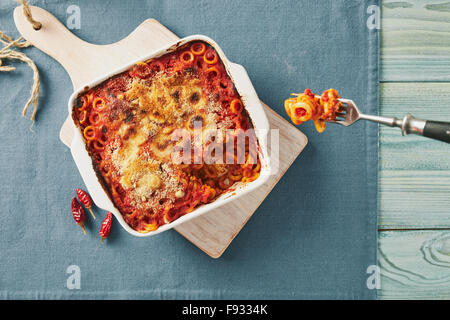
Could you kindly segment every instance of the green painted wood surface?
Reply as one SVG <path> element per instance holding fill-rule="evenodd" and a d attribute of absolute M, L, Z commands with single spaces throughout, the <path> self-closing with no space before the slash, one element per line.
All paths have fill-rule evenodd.
<path fill-rule="evenodd" d="M 450 1 L 412 0 L 405 1 L 382 1 L 381 46 L 381 81 L 450 81 Z"/>
<path fill-rule="evenodd" d="M 381 288 L 378 292 L 379 299 L 450 299 L 450 145 L 415 136 L 402 137 L 397 128 L 380 127 L 379 222 L 379 265 L 381 269 Z M 437 119 L 450 122 L 450 2 L 425 0 L 391 1 L 384 0 L 382 5 L 381 54 L 380 115 L 403 117 L 407 113 L 427 119 Z"/>
<path fill-rule="evenodd" d="M 383 1 L 382 5 L 381 40 L 381 81 L 450 81 L 450 75 L 450 29 L 450 2 L 423 0 L 409 0 L 400 2 Z"/>
<path fill-rule="evenodd" d="M 446 144 L 415 135 L 402 136 L 399 129 L 384 126 L 380 126 L 380 155 L 379 206 L 380 212 L 379 227 L 383 229 L 392 228 L 396 229 L 413 228 L 450 228 L 450 144 Z M 380 111 L 381 115 L 402 117 L 409 112 L 416 117 L 446 121 L 450 121 L 450 83 L 381 83 L 380 88 Z"/>
<path fill-rule="evenodd" d="M 381 290 L 377 291 L 380 299 L 450 299 L 450 231 L 386 231 L 379 234 L 379 248 L 378 255 L 379 265 L 381 269 Z"/>

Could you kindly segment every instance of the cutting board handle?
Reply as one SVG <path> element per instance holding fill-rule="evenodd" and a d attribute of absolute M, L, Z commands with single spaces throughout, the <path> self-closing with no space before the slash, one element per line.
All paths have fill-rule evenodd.
<path fill-rule="evenodd" d="M 44 9 L 34 6 L 29 6 L 34 19 L 42 23 L 42 29 L 34 30 L 32 26 L 27 20 L 23 13 L 22 6 L 14 8 L 14 20 L 17 28 L 22 36 L 36 47 L 52 57 L 60 63 L 68 73 L 76 90 L 80 87 L 132 61 L 149 54 L 149 52 L 178 39 L 172 32 L 153 19 L 147 19 L 125 38 L 118 42 L 106 45 L 97 45 L 86 42 L 77 37 L 70 31 L 55 17 Z M 152 40 L 152 45 L 135 45 L 137 44 L 148 43 L 149 34 L 153 35 L 156 26 L 159 32 Z"/>
<path fill-rule="evenodd" d="M 75 68 L 81 66 L 86 66 L 86 61 L 80 61 L 80 59 L 85 59 L 87 55 L 81 55 L 77 54 L 77 50 L 81 48 L 86 48 L 90 49 L 92 45 L 80 39 L 74 35 L 56 18 L 51 14 L 45 10 L 35 6 L 29 6 L 34 19 L 42 23 L 41 30 L 35 30 L 25 17 L 22 6 L 14 8 L 14 20 L 17 28 L 22 36 L 36 47 L 55 59 L 64 67 L 71 77 L 74 87 L 77 87 L 78 79 L 72 78 L 72 75 L 77 74 Z"/>

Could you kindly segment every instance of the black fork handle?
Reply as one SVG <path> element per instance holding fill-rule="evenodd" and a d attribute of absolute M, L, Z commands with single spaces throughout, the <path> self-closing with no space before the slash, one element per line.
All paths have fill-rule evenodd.
<path fill-rule="evenodd" d="M 402 120 L 397 120 L 395 126 L 401 127 L 403 135 L 411 134 L 415 134 L 422 135 L 429 138 L 442 141 L 450 144 L 450 122 L 444 122 L 427 120 L 423 120 L 415 118 L 411 115 L 407 114 Z"/>
<path fill-rule="evenodd" d="M 450 123 L 446 122 L 433 121 L 427 120 L 424 127 L 423 132 L 423 136 L 434 139 L 449 143 L 450 143 Z"/>

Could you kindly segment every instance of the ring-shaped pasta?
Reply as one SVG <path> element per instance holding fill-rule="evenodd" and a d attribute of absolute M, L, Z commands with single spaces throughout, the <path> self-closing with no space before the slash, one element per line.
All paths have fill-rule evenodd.
<path fill-rule="evenodd" d="M 240 165 L 241 167 L 244 171 L 246 170 L 250 170 L 252 169 L 254 164 L 250 163 L 250 162 L 248 158 L 248 156 L 245 162 L 245 163 Z"/>
<path fill-rule="evenodd" d="M 252 176 L 253 174 L 253 170 L 251 169 L 246 169 L 244 170 L 243 171 L 243 176 L 244 178 L 248 178 Z"/>
<path fill-rule="evenodd" d="M 83 133 L 83 137 L 84 135 L 85 139 L 89 141 L 94 139 L 95 137 L 96 139 L 96 131 L 94 127 L 92 126 L 88 126 L 84 129 Z"/>
<path fill-rule="evenodd" d="M 297 102 L 299 103 L 292 104 L 291 107 L 291 118 L 293 118 L 299 121 L 303 122 L 308 120 L 312 117 L 313 113 L 313 111 L 310 104 L 309 104 L 305 102 Z"/>
<path fill-rule="evenodd" d="M 100 117 L 98 113 L 96 112 L 91 112 L 91 114 L 89 116 L 89 123 L 92 125 L 96 125 L 100 121 Z"/>
<path fill-rule="evenodd" d="M 206 63 L 212 65 L 212 64 L 216 64 L 218 62 L 219 58 L 217 54 L 214 50 L 210 49 L 211 50 L 207 50 L 204 55 L 203 58 Z"/>
<path fill-rule="evenodd" d="M 147 63 L 143 62 L 137 62 L 133 69 L 132 69 L 130 73 L 132 77 L 136 77 L 142 79 L 148 78 L 151 74 L 151 69 L 149 65 Z"/>
<path fill-rule="evenodd" d="M 184 51 L 180 56 L 180 61 L 184 63 L 185 64 L 192 64 L 194 62 L 194 58 L 195 58 L 193 53 L 189 51 Z"/>
<path fill-rule="evenodd" d="M 91 105 L 94 99 L 94 93 L 92 92 L 89 94 L 84 96 L 82 109 L 87 109 L 88 106 Z"/>
<path fill-rule="evenodd" d="M 213 179 L 208 179 L 205 181 L 205 185 L 206 185 L 212 188 L 215 188 L 216 184 L 216 181 Z"/>
<path fill-rule="evenodd" d="M 291 98 L 284 100 L 284 104 L 285 110 L 289 117 L 291 117 L 291 106 L 294 102 L 295 104 L 295 99 Z"/>
<path fill-rule="evenodd" d="M 318 120 L 314 120 L 315 127 L 318 132 L 321 133 L 325 130 L 326 126 L 326 125 L 325 121 L 321 119 L 316 119 Z"/>
<path fill-rule="evenodd" d="M 109 175 L 110 171 L 110 169 L 109 165 L 104 162 L 103 161 L 100 165 L 100 171 L 105 175 Z"/>
<path fill-rule="evenodd" d="M 291 121 L 296 125 L 299 125 L 303 123 L 303 121 L 299 121 L 298 119 L 291 117 Z"/>
<path fill-rule="evenodd" d="M 81 110 L 86 110 L 89 105 L 89 100 L 88 96 L 84 95 L 86 96 L 84 96 L 81 98 L 83 103 L 80 109 Z"/>
<path fill-rule="evenodd" d="M 211 200 L 215 197 L 217 193 L 215 188 L 207 186 L 206 187 L 203 193 L 202 202 L 205 203 L 209 202 Z"/>
<path fill-rule="evenodd" d="M 216 89 L 220 96 L 226 96 L 231 97 L 235 94 L 233 86 L 231 85 L 230 84 L 225 77 L 216 77 L 214 80 L 214 85 Z"/>
<path fill-rule="evenodd" d="M 238 131 L 236 135 L 240 134 L 240 130 L 242 130 L 242 119 L 240 114 L 236 115 L 238 116 L 233 117 L 232 121 L 234 122 L 235 126 L 235 130 Z"/>
<path fill-rule="evenodd" d="M 92 139 L 94 140 L 90 140 L 92 141 L 92 145 L 93 149 L 97 151 L 101 151 L 103 150 L 105 146 L 103 142 L 101 140 L 97 139 Z"/>
<path fill-rule="evenodd" d="M 165 224 L 167 224 L 171 222 L 172 221 L 172 217 L 170 216 L 168 211 L 167 211 L 163 213 L 163 220 Z"/>
<path fill-rule="evenodd" d="M 216 196 L 217 192 L 215 188 L 210 188 L 210 192 L 211 192 L 210 196 L 208 200 L 211 200 Z"/>
<path fill-rule="evenodd" d="M 204 168 L 203 169 L 207 177 L 213 178 L 217 177 L 218 173 L 217 170 L 214 166 L 210 165 L 208 166 L 204 166 Z"/>
<path fill-rule="evenodd" d="M 219 179 L 218 184 L 221 189 L 228 189 L 233 183 L 234 182 L 230 179 L 229 179 L 228 175 L 222 175 Z"/>
<path fill-rule="evenodd" d="M 258 161 L 256 165 L 252 170 L 255 172 L 259 172 L 261 168 L 261 164 L 258 158 Z"/>
<path fill-rule="evenodd" d="M 191 212 L 200 204 L 201 200 L 201 193 L 198 193 L 191 201 L 187 203 L 187 212 Z"/>
<path fill-rule="evenodd" d="M 229 86 L 229 81 L 223 79 L 218 82 L 218 86 L 222 89 L 227 89 Z"/>
<path fill-rule="evenodd" d="M 92 106 L 94 110 L 99 111 L 100 111 L 106 108 L 106 101 L 102 98 L 97 98 L 92 102 Z"/>
<path fill-rule="evenodd" d="M 209 68 L 205 71 L 206 73 L 206 75 L 207 79 L 211 80 L 216 78 L 220 76 L 220 71 L 214 66 Z"/>
<path fill-rule="evenodd" d="M 197 56 L 200 55 L 204 54 L 206 50 L 206 45 L 204 43 L 198 42 L 191 45 L 190 49 L 193 54 Z"/>
<path fill-rule="evenodd" d="M 242 112 L 243 108 L 242 102 L 238 99 L 234 99 L 231 103 L 230 106 L 230 110 L 234 113 L 238 114 Z"/>
<path fill-rule="evenodd" d="M 134 218 L 139 215 L 139 211 L 138 210 L 134 210 L 132 213 L 128 214 L 129 219 L 130 218 Z M 112 189 L 112 193 L 119 194 L 117 190 L 116 186 L 112 186 L 111 191 Z"/>
<path fill-rule="evenodd" d="M 228 177 L 233 181 L 240 181 L 242 178 L 242 174 L 239 172 L 234 172 L 230 170 L 229 172 L 228 170 Z"/>
<path fill-rule="evenodd" d="M 144 228 L 138 232 L 145 233 L 157 230 L 159 226 L 158 225 L 156 221 L 151 222 L 153 223 L 147 224 L 146 224 Z"/>
<path fill-rule="evenodd" d="M 159 61 L 154 61 L 150 63 L 150 68 L 153 72 L 157 73 L 163 71 L 165 68 L 163 63 Z"/>
<path fill-rule="evenodd" d="M 324 91 L 320 99 L 320 105 L 323 110 L 321 110 L 321 115 L 319 116 L 323 119 L 328 120 L 332 120 L 336 118 L 335 114 L 340 111 L 342 107 L 342 103 L 337 99 L 341 98 L 335 89 L 330 89 L 325 91 Z"/>
<path fill-rule="evenodd" d="M 120 195 L 118 191 L 117 192 L 117 187 L 113 182 L 111 185 L 110 183 L 111 194 L 114 198 L 118 198 Z M 135 211 L 127 216 L 130 218 L 134 218 L 134 217 L 137 213 L 137 211 Z"/>
<path fill-rule="evenodd" d="M 260 173 L 258 172 L 252 171 L 250 176 L 246 177 L 245 177 L 241 180 L 244 182 L 251 182 L 255 180 L 259 177 Z"/>
<path fill-rule="evenodd" d="M 79 114 L 78 119 L 80 123 L 80 124 L 84 124 L 87 123 L 88 119 L 87 112 L 87 110 L 82 110 Z"/>

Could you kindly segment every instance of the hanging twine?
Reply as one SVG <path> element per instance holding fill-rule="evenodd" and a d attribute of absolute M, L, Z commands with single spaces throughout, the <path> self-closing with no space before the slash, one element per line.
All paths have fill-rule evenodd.
<path fill-rule="evenodd" d="M 23 6 L 23 12 L 26 18 L 32 25 L 35 30 L 39 30 L 42 26 L 43 25 L 39 22 L 33 19 L 29 6 L 26 0 L 17 0 L 17 2 Z"/>
<path fill-rule="evenodd" d="M 33 122 L 35 120 L 35 116 L 38 108 L 38 102 L 40 87 L 39 72 L 34 62 L 25 53 L 18 51 L 12 49 L 15 48 L 25 48 L 31 46 L 31 43 L 25 40 L 21 37 L 15 40 L 0 31 L 0 41 L 4 46 L 0 51 L 0 72 L 7 72 L 14 71 L 16 67 L 6 66 L 2 66 L 2 59 L 19 60 L 26 63 L 33 71 L 33 84 L 31 92 L 31 96 L 23 108 L 22 115 L 25 117 L 29 107 L 32 103 L 34 105 L 34 109 L 30 118 Z M 24 14 L 27 19 L 33 26 L 34 30 L 39 30 L 42 26 L 41 22 L 36 21 L 32 18 L 29 6 L 25 0 L 17 0 L 23 7 Z"/>

